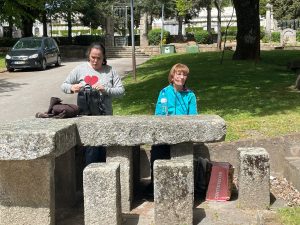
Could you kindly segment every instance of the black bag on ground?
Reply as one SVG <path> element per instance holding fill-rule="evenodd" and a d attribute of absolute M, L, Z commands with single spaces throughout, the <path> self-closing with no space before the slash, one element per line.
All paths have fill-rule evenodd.
<path fill-rule="evenodd" d="M 201 198 L 205 198 L 208 187 L 209 182 L 211 173 L 212 165 L 212 164 L 208 159 L 200 157 L 199 157 L 196 159 L 195 166 L 194 182 L 195 186 L 195 194 Z"/>
<path fill-rule="evenodd" d="M 79 108 L 79 114 L 82 115 L 103 115 L 107 114 L 105 112 L 104 97 L 98 90 L 94 89 L 89 85 L 88 84 L 83 87 L 82 87 L 78 93 L 77 100 L 77 104 Z"/>

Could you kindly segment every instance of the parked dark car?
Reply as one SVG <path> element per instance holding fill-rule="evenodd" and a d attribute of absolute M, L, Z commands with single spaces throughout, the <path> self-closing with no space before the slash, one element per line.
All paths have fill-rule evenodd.
<path fill-rule="evenodd" d="M 58 46 L 56 42 L 53 38 L 47 37 L 25 37 L 27 38 L 22 38 L 18 40 L 18 41 L 11 49 L 7 54 L 5 58 L 6 60 L 6 64 L 7 70 L 11 72 L 17 69 L 33 68 L 37 68 L 41 70 L 45 70 L 48 65 L 54 64 L 57 66 L 61 66 L 61 55 Z"/>

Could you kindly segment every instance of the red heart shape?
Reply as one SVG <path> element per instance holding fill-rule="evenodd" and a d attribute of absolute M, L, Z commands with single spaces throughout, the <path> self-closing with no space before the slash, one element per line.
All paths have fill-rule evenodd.
<path fill-rule="evenodd" d="M 85 82 L 86 83 L 92 86 L 93 85 L 98 82 L 98 77 L 96 76 L 91 76 L 87 75 L 89 76 L 85 76 L 84 80 Z"/>

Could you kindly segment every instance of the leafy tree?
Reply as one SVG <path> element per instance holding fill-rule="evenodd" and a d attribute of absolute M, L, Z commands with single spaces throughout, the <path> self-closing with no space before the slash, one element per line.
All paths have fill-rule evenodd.
<path fill-rule="evenodd" d="M 175 0 L 176 6 L 177 15 L 178 23 L 178 35 L 181 36 L 182 36 L 182 26 L 183 20 L 187 15 L 192 8 L 193 5 L 191 0 Z"/>
<path fill-rule="evenodd" d="M 269 3 L 273 5 L 274 18 L 278 20 L 284 19 L 287 20 L 296 19 L 300 17 L 300 0 L 268 0 L 271 2 Z"/>

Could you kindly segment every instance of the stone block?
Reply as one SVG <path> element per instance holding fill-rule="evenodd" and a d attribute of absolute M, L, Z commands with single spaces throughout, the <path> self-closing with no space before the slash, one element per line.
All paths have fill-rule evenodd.
<path fill-rule="evenodd" d="M 154 163 L 154 215 L 155 224 L 160 224 L 169 225 L 180 224 L 193 225 L 193 209 L 194 191 L 193 168 L 192 162 L 189 160 L 156 160 Z"/>
<path fill-rule="evenodd" d="M 250 148 L 238 148 L 239 156 L 239 161 L 240 165 L 238 179 L 239 207 L 243 208 L 254 209 L 267 209 L 270 204 L 270 170 L 269 155 L 267 151 L 263 148 L 257 148 L 254 147 Z"/>
<path fill-rule="evenodd" d="M 75 148 L 73 148 L 67 152 L 59 157 L 55 158 L 55 196 L 56 208 L 62 208 L 71 207 L 75 205 L 76 201 L 76 181 L 75 154 Z"/>
<path fill-rule="evenodd" d="M 0 161 L 0 224 L 7 225 L 33 224 L 54 225 L 55 223 L 55 203 L 54 180 L 54 159 L 35 159 L 37 160 L 19 161 Z"/>
<path fill-rule="evenodd" d="M 85 168 L 83 178 L 84 200 L 84 215 L 85 225 L 101 225 L 105 224 L 116 225 L 120 225 L 122 221 L 121 213 L 120 190 L 120 165 L 117 163 L 92 163 Z"/>
<path fill-rule="evenodd" d="M 126 212 L 130 212 L 133 196 L 133 147 L 127 146 L 108 146 L 106 152 L 106 162 L 116 162 L 120 164 L 120 172 L 121 194 L 121 203 L 122 213 Z"/>
<path fill-rule="evenodd" d="M 222 141 L 225 139 L 226 131 L 226 126 L 225 122 L 221 117 L 213 115 L 206 115 L 184 116 L 177 117 L 145 116 L 138 116 L 107 116 L 103 117 L 95 116 L 80 117 L 76 122 L 81 141 L 86 145 L 96 146 L 100 145 L 107 146 L 131 146 L 147 144 L 155 145 L 162 144 L 175 144 L 187 142 L 197 143 Z M 90 124 L 94 125 L 92 130 Z"/>

